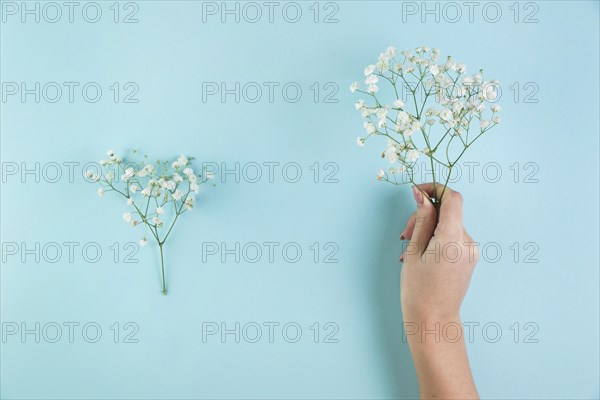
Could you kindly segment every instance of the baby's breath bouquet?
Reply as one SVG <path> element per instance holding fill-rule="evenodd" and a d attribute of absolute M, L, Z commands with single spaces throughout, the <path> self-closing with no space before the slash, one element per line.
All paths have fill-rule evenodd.
<path fill-rule="evenodd" d="M 393 165 L 387 171 L 379 170 L 377 179 L 395 184 L 408 183 L 416 184 L 414 177 L 418 159 L 424 159 L 431 171 L 437 199 L 430 199 L 437 209 L 450 178 L 452 170 L 470 146 L 485 133 L 500 123 L 500 106 L 496 104 L 499 81 L 484 81 L 482 70 L 472 75 L 467 75 L 467 67 L 448 56 L 445 61 L 439 61 L 439 50 L 421 46 L 413 52 L 406 50 L 397 55 L 395 47 L 390 47 L 380 54 L 376 64 L 365 67 L 365 89 L 356 81 L 350 86 L 350 90 L 368 96 L 368 100 L 359 100 L 355 105 L 365 119 L 364 125 L 366 136 L 357 138 L 358 146 L 364 146 L 366 140 L 374 136 L 383 136 L 387 138 L 387 147 L 381 155 Z M 387 90 L 380 92 L 380 83 L 385 84 Z"/>
<path fill-rule="evenodd" d="M 101 187 L 96 191 L 101 198 L 106 192 L 115 192 L 123 197 L 127 206 L 130 210 L 123 213 L 123 220 L 133 227 L 143 224 L 145 233 L 139 242 L 142 247 L 148 243 L 147 237 L 154 238 L 160 249 L 162 278 L 162 293 L 166 295 L 165 267 L 163 247 L 173 228 L 180 216 L 193 208 L 195 203 L 195 194 L 199 192 L 201 184 L 212 178 L 210 174 L 204 173 L 196 174 L 191 165 L 192 157 L 181 156 L 173 162 L 158 160 L 152 164 L 147 161 L 148 156 L 143 156 L 143 160 L 137 161 L 133 160 L 137 155 L 137 151 L 132 151 L 131 159 L 125 159 L 118 156 L 111 150 L 107 151 L 108 159 L 100 160 L 100 171 L 89 170 L 86 174 L 88 178 L 99 183 Z"/>

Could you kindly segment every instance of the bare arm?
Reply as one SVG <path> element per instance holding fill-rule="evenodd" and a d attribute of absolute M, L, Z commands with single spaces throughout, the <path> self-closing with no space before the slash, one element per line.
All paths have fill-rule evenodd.
<path fill-rule="evenodd" d="M 474 267 L 478 259 L 478 252 L 473 240 L 462 226 L 462 197 L 459 193 L 447 188 L 443 197 L 438 221 L 436 209 L 426 196 L 434 197 L 433 185 L 425 184 L 412 188 L 418 211 L 410 218 L 402 236 L 410 241 L 403 256 L 404 263 L 401 274 L 401 301 L 406 334 L 419 381 L 420 395 L 422 399 L 477 399 L 478 395 L 469 366 L 460 316 L 460 306 L 468 287 Z"/>

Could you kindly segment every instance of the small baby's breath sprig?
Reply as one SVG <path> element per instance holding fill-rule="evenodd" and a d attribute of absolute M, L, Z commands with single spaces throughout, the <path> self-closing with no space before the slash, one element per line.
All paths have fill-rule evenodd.
<path fill-rule="evenodd" d="M 100 161 L 100 171 L 87 171 L 85 176 L 101 185 L 97 192 L 98 196 L 102 197 L 106 192 L 114 192 L 122 196 L 130 211 L 123 212 L 122 219 L 133 227 L 144 225 L 145 233 L 139 242 L 142 247 L 148 244 L 148 238 L 154 238 L 160 248 L 162 280 L 162 293 L 166 295 L 167 291 L 165 277 L 164 244 L 170 236 L 174 226 L 180 216 L 193 208 L 195 204 L 195 196 L 200 190 L 200 185 L 212 179 L 213 175 L 203 170 L 201 174 L 196 174 L 191 165 L 193 157 L 180 156 L 174 162 L 157 160 L 154 164 L 148 162 L 148 156 L 144 155 L 142 161 L 135 161 L 138 152 L 133 149 L 130 159 L 125 159 L 118 156 L 111 150 L 107 151 L 108 158 Z"/>
<path fill-rule="evenodd" d="M 366 136 L 357 138 L 357 144 L 362 147 L 372 136 L 383 136 L 387 138 L 387 147 L 382 154 L 392 165 L 388 171 L 378 170 L 377 179 L 395 184 L 410 183 L 416 185 L 414 177 L 416 163 L 422 156 L 429 161 L 435 193 L 439 193 L 438 199 L 428 199 L 439 209 L 443 195 L 448 184 L 453 169 L 469 147 L 484 134 L 500 123 L 500 105 L 496 104 L 499 82 L 495 80 L 487 81 L 483 79 L 483 69 L 472 75 L 466 75 L 467 67 L 450 56 L 443 62 L 439 62 L 439 50 L 421 46 L 412 52 L 405 50 L 398 55 L 395 47 L 390 47 L 380 54 L 376 64 L 367 66 L 364 71 L 366 88 L 362 88 L 358 81 L 349 86 L 351 91 L 362 93 L 372 101 L 359 100 L 355 106 L 365 120 L 364 125 Z M 385 93 L 380 92 L 379 85 L 382 81 L 390 90 Z M 444 173 L 436 175 L 436 166 L 445 169 Z"/>

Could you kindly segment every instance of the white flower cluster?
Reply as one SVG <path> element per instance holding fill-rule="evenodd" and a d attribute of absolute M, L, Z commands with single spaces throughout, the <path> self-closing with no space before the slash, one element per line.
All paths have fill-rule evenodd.
<path fill-rule="evenodd" d="M 86 172 L 87 177 L 101 185 L 97 192 L 101 197 L 107 192 L 113 191 L 123 196 L 130 211 L 124 212 L 122 216 L 124 221 L 134 227 L 143 223 L 147 234 L 148 230 L 159 245 L 161 257 L 162 275 L 162 293 L 166 294 L 165 266 L 163 251 L 163 247 L 180 215 L 193 208 L 195 203 L 195 194 L 199 192 L 201 184 L 212 178 L 211 174 L 206 173 L 197 175 L 190 164 L 193 159 L 182 155 L 173 162 L 159 161 L 150 164 L 146 162 L 147 156 L 144 156 L 144 161 L 138 162 L 118 157 L 113 150 L 108 150 L 108 158 L 100 161 L 101 173 L 90 171 Z M 145 234 L 138 243 L 142 246 L 148 245 L 148 241 Z M 171 218 L 166 216 L 171 211 Z"/>
<path fill-rule="evenodd" d="M 141 223 L 145 224 L 160 245 L 165 242 L 166 236 L 161 237 L 160 228 L 165 227 L 164 215 L 167 209 L 173 212 L 173 220 L 169 227 L 168 235 L 176 219 L 187 210 L 191 210 L 195 204 L 195 194 L 199 192 L 200 184 L 213 177 L 209 174 L 197 175 L 190 165 L 190 159 L 182 155 L 173 163 L 157 161 L 153 165 L 145 162 L 125 161 L 112 150 L 108 150 L 108 158 L 100 161 L 103 171 L 102 175 L 89 170 L 86 174 L 88 178 L 98 182 L 101 186 L 97 192 L 99 196 L 103 196 L 106 192 L 113 191 L 123 196 L 127 205 L 133 210 L 123 213 L 123 220 L 132 226 L 136 226 Z M 148 242 L 145 236 L 140 240 L 140 245 L 144 246 Z"/>
<path fill-rule="evenodd" d="M 355 105 L 365 120 L 364 125 L 366 136 L 357 137 L 357 145 L 364 146 L 366 140 L 373 136 L 386 136 L 388 145 L 381 155 L 393 165 L 389 171 L 395 181 L 390 180 L 387 172 L 380 170 L 377 179 L 397 183 L 396 173 L 406 173 L 413 184 L 412 169 L 416 161 L 423 155 L 430 161 L 433 169 L 434 162 L 451 169 L 469 146 L 483 134 L 500 122 L 501 107 L 496 104 L 499 82 L 495 80 L 485 81 L 481 70 L 473 75 L 466 75 L 467 67 L 449 57 L 444 61 L 439 62 L 439 50 L 421 46 L 413 51 L 403 50 L 399 56 L 393 46 L 380 54 L 375 64 L 367 66 L 364 70 L 364 89 L 358 81 L 349 86 L 351 91 L 362 93 L 373 101 L 368 103 L 361 98 Z M 472 122 L 478 122 L 476 132 L 469 137 Z M 387 94 L 380 90 L 381 82 L 391 89 Z M 490 111 L 486 113 L 488 104 Z"/>
<path fill-rule="evenodd" d="M 200 184 L 214 177 L 210 173 L 196 174 L 190 163 L 194 159 L 183 156 L 172 162 L 159 160 L 154 163 L 147 163 L 148 156 L 144 156 L 144 161 L 125 160 L 117 156 L 113 150 L 106 151 L 108 158 L 100 161 L 101 172 L 87 171 L 86 176 L 90 179 L 99 183 L 98 196 L 102 197 L 107 192 L 115 192 L 124 197 L 127 206 L 130 210 L 123 213 L 123 220 L 132 226 L 143 224 L 146 231 L 151 233 L 160 248 L 160 256 L 162 275 L 162 293 L 167 295 L 167 288 L 165 276 L 165 261 L 163 253 L 163 247 L 180 215 L 194 208 L 195 196 L 200 190 Z M 140 240 L 140 246 L 145 246 L 149 243 L 145 234 Z M 166 216 L 171 212 L 171 217 Z"/>

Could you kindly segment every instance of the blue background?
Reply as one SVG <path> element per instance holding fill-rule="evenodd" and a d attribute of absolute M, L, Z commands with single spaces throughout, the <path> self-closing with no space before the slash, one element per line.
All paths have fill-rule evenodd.
<path fill-rule="evenodd" d="M 57 264 L 10 256 L 1 268 L 1 322 L 33 323 L 96 322 L 104 329 L 101 341 L 87 344 L 78 330 L 73 344 L 64 337 L 57 343 L 10 337 L 1 346 L 1 397 L 6 398 L 411 398 L 418 395 L 414 368 L 402 336 L 399 296 L 399 235 L 414 207 L 409 188 L 378 183 L 373 176 L 386 163 L 377 156 L 386 143 L 373 141 L 364 148 L 355 146 L 355 137 L 362 135 L 362 121 L 352 104 L 359 98 L 346 90 L 389 44 L 401 49 L 429 45 L 466 63 L 472 73 L 482 65 L 488 78 L 498 78 L 503 86 L 503 123 L 467 154 L 468 161 L 500 164 L 503 176 L 493 184 L 477 169 L 472 183 L 464 177 L 452 186 L 465 195 L 465 226 L 481 243 L 497 243 L 503 252 L 500 261 L 480 260 L 463 306 L 462 320 L 479 323 L 468 349 L 476 383 L 483 398 L 597 398 L 599 369 L 598 176 L 599 3 L 538 1 L 537 23 L 524 23 L 524 2 L 516 24 L 510 2 L 501 2 L 502 17 L 498 23 L 485 22 L 478 7 L 472 24 L 465 13 L 457 23 L 410 15 L 402 22 L 402 2 L 340 0 L 335 24 L 313 23 L 312 2 L 301 2 L 303 18 L 293 25 L 276 13 L 274 23 L 220 22 L 217 15 L 203 24 L 201 1 L 140 1 L 136 24 L 112 23 L 111 2 L 100 2 L 104 13 L 100 23 L 87 23 L 76 13 L 74 23 L 21 22 L 12 15 L 1 26 L 1 82 L 99 82 L 105 91 L 101 100 L 93 104 L 81 100 L 37 103 L 13 97 L 1 104 L 1 154 L 3 163 L 78 162 L 77 176 L 72 183 L 64 176 L 56 183 L 10 175 L 2 186 L 2 242 L 97 242 L 104 252 L 100 263 L 86 263 L 78 252 L 72 264 L 64 256 Z M 154 157 L 174 157 L 183 153 L 217 163 L 296 162 L 303 168 L 299 183 L 288 183 L 278 174 L 272 184 L 264 176 L 258 183 L 228 181 L 201 188 L 197 210 L 181 219 L 166 247 L 169 296 L 159 295 L 158 250 L 154 245 L 138 250 L 136 263 L 113 262 L 109 246 L 139 240 L 141 229 L 134 232 L 120 219 L 127 206 L 114 196 L 96 197 L 96 186 L 81 179 L 82 164 L 102 158 L 109 147 L 121 152 L 134 146 Z M 215 96 L 202 102 L 202 82 L 298 82 L 305 91 L 297 104 L 283 101 L 278 91 L 274 102 L 222 102 Z M 211 257 L 202 263 L 202 242 L 269 242 L 298 242 L 305 253 L 298 263 L 262 259 L 256 263 Z M 202 337 L 202 322 L 234 323 L 297 322 L 304 332 L 297 343 L 287 343 L 278 330 L 272 344 L 263 336 L 258 343 Z M 113 103 L 108 87 L 114 82 L 139 84 L 138 104 Z M 139 325 L 138 343 L 114 343 L 110 325 L 132 321 Z M 308 248 L 313 242 L 338 244 L 337 263 L 315 263 Z M 336 162 L 338 183 L 313 182 L 311 164 Z M 314 102 L 309 85 L 338 83 L 337 103 Z M 493 344 L 483 336 L 481 326 L 492 321 L 502 328 L 502 338 Z M 336 343 L 322 343 L 327 321 L 337 324 Z M 536 104 L 523 102 L 526 82 L 537 84 Z M 537 343 L 524 343 L 527 322 L 538 324 Z M 526 162 L 537 164 L 536 183 L 524 183 Z M 537 245 L 536 263 L 523 263 L 530 241 Z M 321 338 L 315 344 L 310 326 L 320 322 Z M 517 102 L 508 87 L 518 82 L 522 92 Z M 516 242 L 521 250 L 516 263 L 510 246 Z M 520 323 L 517 344 L 510 326 Z M 521 165 L 517 183 L 510 165 Z"/>

